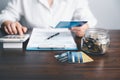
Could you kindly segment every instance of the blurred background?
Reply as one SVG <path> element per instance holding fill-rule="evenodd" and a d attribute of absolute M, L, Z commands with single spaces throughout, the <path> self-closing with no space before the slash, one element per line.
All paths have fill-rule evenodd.
<path fill-rule="evenodd" d="M 120 0 L 88 0 L 89 2 L 90 7 L 92 11 L 96 18 L 97 18 L 98 22 L 96 26 L 96 27 L 110 29 L 120 29 Z M 0 11 L 6 6 L 8 1 L 11 1 L 9 0 L 0 0 Z"/>

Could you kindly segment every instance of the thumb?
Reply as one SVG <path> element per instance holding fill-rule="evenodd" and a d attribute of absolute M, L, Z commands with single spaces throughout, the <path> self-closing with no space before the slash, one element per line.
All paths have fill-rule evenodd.
<path fill-rule="evenodd" d="M 22 29 L 24 33 L 26 33 L 28 29 L 24 26 L 23 25 Z"/>

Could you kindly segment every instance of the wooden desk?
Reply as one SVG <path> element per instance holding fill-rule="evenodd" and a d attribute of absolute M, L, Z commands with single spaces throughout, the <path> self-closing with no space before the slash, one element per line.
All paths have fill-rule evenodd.
<path fill-rule="evenodd" d="M 61 63 L 57 61 L 54 57 L 54 55 L 58 52 L 54 51 L 34 51 L 16 50 L 5 50 L 1 49 L 0 52 L 0 80 L 120 80 L 120 30 L 111 30 L 110 32 L 111 40 L 111 44 L 108 53 L 104 54 L 106 55 L 98 56 L 92 56 L 92 57 L 94 60 L 94 62 L 83 64 L 75 64 Z M 81 39 L 76 39 L 79 40 Z"/>

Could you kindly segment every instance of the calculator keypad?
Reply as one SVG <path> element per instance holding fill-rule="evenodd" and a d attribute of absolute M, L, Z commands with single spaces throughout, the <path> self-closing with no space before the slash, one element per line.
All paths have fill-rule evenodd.
<path fill-rule="evenodd" d="M 15 35 L 7 35 L 9 36 L 5 36 L 5 38 L 12 39 L 21 39 L 25 38 L 25 36 Z"/>
<path fill-rule="evenodd" d="M 23 42 L 27 40 L 29 38 L 29 34 L 24 34 L 26 35 L 7 35 L 1 38 L 0 37 L 0 42 Z"/>

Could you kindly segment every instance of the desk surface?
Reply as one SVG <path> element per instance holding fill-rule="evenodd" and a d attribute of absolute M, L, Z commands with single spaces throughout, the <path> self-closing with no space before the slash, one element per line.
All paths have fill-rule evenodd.
<path fill-rule="evenodd" d="M 75 64 L 61 63 L 57 61 L 54 57 L 54 55 L 62 52 L 56 51 L 33 51 L 17 50 L 7 50 L 1 49 L 0 52 L 0 80 L 120 80 L 120 41 L 120 30 L 111 30 L 110 32 L 111 40 L 111 44 L 108 53 L 104 54 L 106 55 L 98 56 L 91 56 L 94 60 L 94 62 L 82 64 Z M 80 39 L 78 37 L 78 43 Z"/>

